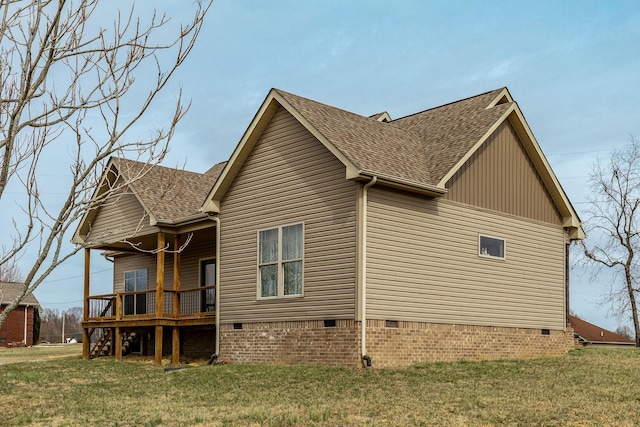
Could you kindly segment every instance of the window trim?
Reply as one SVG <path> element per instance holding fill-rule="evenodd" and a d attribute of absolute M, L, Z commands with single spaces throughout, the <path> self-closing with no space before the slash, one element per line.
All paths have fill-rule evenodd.
<path fill-rule="evenodd" d="M 147 314 L 147 310 L 149 302 L 148 299 L 149 293 L 140 294 L 136 294 L 136 292 L 149 291 L 149 268 L 145 267 L 129 270 L 125 270 L 123 273 L 123 290 L 125 294 L 131 292 L 135 293 L 132 295 L 126 295 L 123 299 L 123 313 L 124 315 L 126 310 L 125 305 L 126 307 L 126 297 L 132 297 L 133 305 L 133 313 L 126 313 L 128 315 Z M 138 273 L 144 270 L 146 278 L 144 290 L 139 290 L 137 286 L 138 284 Z M 127 273 L 134 273 L 134 291 L 128 291 L 127 289 Z M 138 306 L 138 296 L 141 296 L 144 295 L 144 312 L 139 313 Z"/>
<path fill-rule="evenodd" d="M 256 233 L 256 300 L 277 300 L 291 298 L 300 298 L 304 296 L 304 276 L 305 254 L 305 236 L 306 228 L 304 222 L 295 222 L 281 225 L 258 229 Z M 283 261 L 282 256 L 282 236 L 284 228 L 299 225 L 302 227 L 301 258 L 289 259 Z M 288 262 L 298 262 L 299 260 L 302 264 L 301 291 L 299 294 L 284 295 L 284 264 Z M 260 263 L 260 233 L 265 231 L 278 229 L 277 252 L 277 262 Z M 261 278 L 260 267 L 264 265 L 272 265 L 277 264 L 277 284 L 276 295 L 272 296 L 262 296 L 261 290 Z"/>
<path fill-rule="evenodd" d="M 484 234 L 478 233 L 478 240 L 477 251 L 478 257 L 486 259 L 490 259 L 499 260 L 503 261 L 506 260 L 507 250 L 507 241 L 505 238 Z M 482 254 L 482 237 L 486 238 L 502 241 L 503 256 L 496 256 L 488 254 Z"/>

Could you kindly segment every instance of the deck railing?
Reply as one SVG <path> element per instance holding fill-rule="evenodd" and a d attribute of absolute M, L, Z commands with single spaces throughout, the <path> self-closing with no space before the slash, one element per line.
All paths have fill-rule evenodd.
<path fill-rule="evenodd" d="M 88 308 L 87 319 L 125 319 L 134 317 L 151 318 L 157 317 L 157 291 L 153 289 L 144 291 L 126 292 L 93 296 L 88 296 Z M 162 318 L 178 318 L 207 316 L 215 313 L 215 286 L 202 287 L 177 291 L 173 290 L 164 290 L 162 301 Z"/>

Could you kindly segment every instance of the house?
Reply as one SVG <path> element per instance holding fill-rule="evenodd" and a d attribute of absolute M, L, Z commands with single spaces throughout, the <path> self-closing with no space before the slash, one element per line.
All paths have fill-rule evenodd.
<path fill-rule="evenodd" d="M 33 294 L 29 292 L 20 303 L 6 318 L 0 329 L 0 347 L 15 346 L 32 346 L 34 343 L 34 327 L 37 329 L 40 325 L 35 321 L 37 307 L 39 307 L 39 303 Z M 24 288 L 24 284 L 11 282 L 0 282 L 0 312 L 3 312 L 10 303 L 14 301 L 22 292 Z"/>
<path fill-rule="evenodd" d="M 588 322 L 574 315 L 569 315 L 569 319 L 570 325 L 574 332 L 574 336 L 579 343 L 583 345 L 610 345 L 635 346 L 634 340 L 622 335 L 610 331 Z"/>
<path fill-rule="evenodd" d="M 121 345 L 133 335 L 142 341 L 141 352 L 153 353 L 158 364 L 166 354 L 177 364 L 181 355 L 209 352 L 229 362 L 305 363 L 338 366 L 399 366 L 438 360 L 515 358 L 561 354 L 573 347 L 573 334 L 568 323 L 568 246 L 573 241 L 585 238 L 579 218 L 559 183 L 518 106 L 505 87 L 397 119 L 385 112 L 365 117 L 276 89 L 270 91 L 229 159 L 203 174 L 160 168 L 148 170 L 143 164 L 121 159 L 110 160 L 95 198 L 114 185 L 120 193 L 84 215 L 73 241 L 85 246 L 85 340 L 98 330 L 107 344 L 115 336 L 115 357 L 122 357 Z M 114 262 L 114 294 L 91 296 L 89 270 L 92 250 L 100 250 Z M 98 354 L 85 344 L 84 357 Z"/>

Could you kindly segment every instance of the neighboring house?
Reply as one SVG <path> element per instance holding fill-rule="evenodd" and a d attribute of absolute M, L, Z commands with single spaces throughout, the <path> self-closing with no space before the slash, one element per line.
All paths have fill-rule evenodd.
<path fill-rule="evenodd" d="M 85 214 L 73 240 L 86 248 L 85 272 L 89 271 L 91 250 L 99 249 L 114 261 L 114 295 L 91 296 L 89 274 L 85 273 L 85 358 L 97 354 L 87 344 L 93 331 L 102 331 L 106 343 L 115 333 L 115 357 L 121 357 L 123 338 L 142 337 L 141 352 L 154 353 L 157 364 L 169 353 L 177 364 L 181 355 L 211 352 L 230 362 L 309 363 L 339 366 L 398 366 L 440 360 L 514 358 L 562 354 L 573 346 L 573 333 L 568 326 L 568 245 L 584 236 L 579 219 L 510 93 L 503 88 L 394 120 L 386 112 L 366 117 L 274 89 L 270 91 L 229 160 L 202 175 L 159 167 L 142 174 L 143 164 L 112 158 L 96 191 L 97 199 L 109 185 L 122 187 L 121 194 Z M 133 175 L 141 178 L 128 185 Z"/>
<path fill-rule="evenodd" d="M 0 329 L 0 347 L 15 346 L 32 346 L 34 343 L 34 320 L 36 307 L 39 307 L 39 303 L 33 294 L 29 293 L 25 297 L 17 307 L 8 315 Z M 17 298 L 24 288 L 24 284 L 20 283 L 6 282 L 0 282 L 0 312 L 3 312 L 7 306 Z"/>
<path fill-rule="evenodd" d="M 569 322 L 574 332 L 574 336 L 581 345 L 622 345 L 635 346 L 635 341 L 627 337 L 605 329 L 572 315 L 569 315 Z"/>

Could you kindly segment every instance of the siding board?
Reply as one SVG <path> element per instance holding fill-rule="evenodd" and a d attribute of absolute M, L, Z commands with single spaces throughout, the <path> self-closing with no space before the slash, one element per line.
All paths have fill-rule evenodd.
<path fill-rule="evenodd" d="M 404 193 L 394 192 L 374 186 L 369 191 L 367 286 L 367 314 L 368 318 L 444 323 L 533 328 L 563 329 L 565 324 L 564 303 L 564 231 L 561 226 L 498 213 L 440 199 L 435 200 Z M 489 259 L 478 256 L 478 233 L 506 239 L 506 260 Z"/>
<path fill-rule="evenodd" d="M 221 322 L 264 322 L 334 318 L 355 318 L 355 214 L 356 184 L 346 180 L 344 166 L 318 141 L 284 109 L 280 107 L 262 134 L 222 201 L 221 214 L 221 268 L 220 305 Z M 303 297 L 296 297 L 267 300 L 257 300 L 257 230 L 299 222 L 305 223 L 304 249 L 305 253 Z"/>
<path fill-rule="evenodd" d="M 140 235 L 154 234 L 158 229 L 149 225 L 149 218 L 145 216 L 145 211 L 136 196 L 129 192 L 124 191 L 119 194 L 114 196 L 101 205 L 91 225 L 91 229 L 87 236 L 87 241 L 94 241 L 110 243 L 120 241 L 127 237 L 135 234 Z M 120 185 L 119 181 L 116 185 Z"/>
<path fill-rule="evenodd" d="M 544 185 L 511 124 L 506 120 L 455 175 L 445 184 L 449 191 L 443 198 L 470 205 L 553 224 L 562 224 L 562 219 Z"/>

